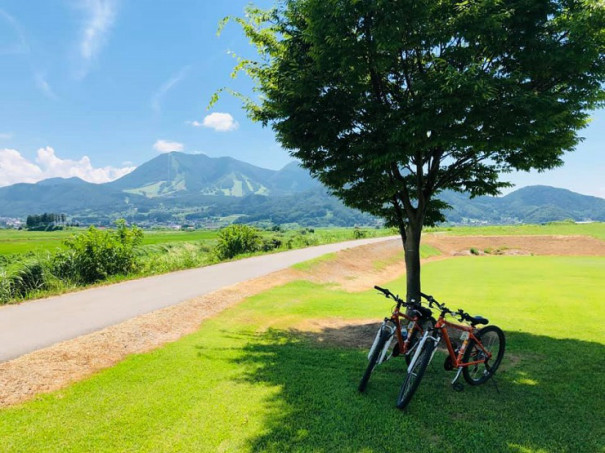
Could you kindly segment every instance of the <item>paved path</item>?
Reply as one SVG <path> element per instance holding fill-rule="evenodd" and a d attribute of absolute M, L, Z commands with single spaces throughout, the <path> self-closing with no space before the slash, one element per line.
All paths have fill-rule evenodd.
<path fill-rule="evenodd" d="M 237 283 L 264 275 L 325 254 L 348 248 L 393 239 L 389 237 L 344 242 L 249 258 L 221 264 L 128 281 L 116 284 L 84 290 L 72 293 L 0 308 L 0 363 L 62 341 L 99 330 L 145 313 L 151 312 Z"/>

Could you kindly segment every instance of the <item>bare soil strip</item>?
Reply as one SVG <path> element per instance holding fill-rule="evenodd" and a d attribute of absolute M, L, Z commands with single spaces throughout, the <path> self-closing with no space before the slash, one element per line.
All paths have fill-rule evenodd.
<path fill-rule="evenodd" d="M 369 289 L 375 284 L 395 279 L 404 273 L 404 265 L 396 259 L 402 254 L 401 241 L 393 240 L 340 251 L 332 260 L 317 263 L 306 270 L 287 269 L 216 291 L 210 294 L 128 320 L 120 324 L 49 347 L 0 364 L 0 407 L 12 405 L 32 398 L 38 394 L 57 390 L 115 364 L 131 354 L 147 352 L 197 330 L 203 321 L 253 295 L 295 280 L 306 279 L 314 282 L 335 284 L 348 291 L 360 291 Z M 581 236 L 518 236 L 496 237 L 464 237 L 428 235 L 425 242 L 441 250 L 444 255 L 427 260 L 443 259 L 459 254 L 471 248 L 505 248 L 534 254 L 555 255 L 605 255 L 605 241 Z M 366 346 L 368 333 L 376 327 L 367 320 L 349 321 L 339 320 L 311 321 L 300 329 L 323 332 L 327 343 Z M 351 325 L 351 331 L 343 338 L 334 338 L 331 332 L 344 325 Z"/>
<path fill-rule="evenodd" d="M 488 249 L 499 249 L 502 254 L 549 255 L 580 256 L 605 256 L 605 242 L 596 238 L 585 236 L 567 236 L 559 235 L 537 236 L 451 236 L 436 234 L 428 234 L 423 238 L 423 242 L 437 248 L 443 253 L 451 255 L 470 255 L 470 248 L 476 248 L 480 253 Z"/>

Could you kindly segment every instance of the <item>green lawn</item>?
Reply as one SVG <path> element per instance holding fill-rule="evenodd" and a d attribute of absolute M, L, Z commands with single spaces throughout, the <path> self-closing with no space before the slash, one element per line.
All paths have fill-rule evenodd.
<path fill-rule="evenodd" d="M 423 269 L 424 289 L 438 299 L 487 317 L 506 331 L 508 345 L 501 372 L 496 376 L 500 394 L 491 383 L 457 393 L 448 385 L 452 375 L 442 369 L 442 357 L 436 356 L 408 410 L 401 412 L 393 407 L 403 376 L 403 360 L 392 360 L 376 372 L 363 396 L 355 391 L 365 365 L 367 350 L 338 346 L 323 339 L 328 335 L 356 335 L 359 327 L 334 328 L 322 333 L 303 332 L 298 328 L 305 320 L 328 317 L 381 319 L 392 305 L 374 293 L 348 294 L 331 287 L 298 281 L 258 295 L 206 322 L 198 332 L 148 354 L 137 355 L 85 381 L 17 407 L 0 411 L 0 451 L 355 451 L 570 451 L 602 451 L 605 444 L 602 398 L 598 396 L 605 386 L 605 337 L 601 323 L 605 312 L 605 258 L 508 256 L 489 257 L 463 257 L 426 264 Z M 403 279 L 386 285 L 403 293 Z"/>
<path fill-rule="evenodd" d="M 481 235 L 583 235 L 595 237 L 599 239 L 605 240 L 605 222 L 598 222 L 583 224 L 577 224 L 570 222 L 554 222 L 549 224 L 539 225 L 530 224 L 524 225 L 484 226 L 471 226 L 465 227 L 461 226 L 447 227 L 428 228 L 426 232 L 444 232 L 451 235 L 464 235 L 468 236 Z"/>

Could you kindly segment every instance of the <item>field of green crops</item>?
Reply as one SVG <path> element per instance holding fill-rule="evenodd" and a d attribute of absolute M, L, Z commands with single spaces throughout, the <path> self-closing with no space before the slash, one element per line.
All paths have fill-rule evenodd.
<path fill-rule="evenodd" d="M 571 222 L 555 222 L 538 226 L 531 224 L 523 225 L 487 226 L 474 226 L 462 227 L 464 226 L 428 228 L 427 231 L 442 232 L 453 235 L 463 235 L 467 236 L 482 235 L 488 235 L 492 236 L 497 235 L 583 235 L 595 237 L 599 239 L 605 240 L 605 223 L 601 222 L 578 224 Z"/>
<path fill-rule="evenodd" d="M 52 251 L 62 247 L 62 241 L 85 230 L 81 229 L 74 229 L 48 232 L 0 229 L 0 255 L 20 254 L 30 252 Z M 211 244 L 217 238 L 218 230 L 201 230 L 187 231 L 165 230 L 146 230 L 144 234 L 142 245 L 170 244 L 192 242 L 198 243 L 203 242 Z M 317 238 L 318 243 L 324 243 L 341 241 L 353 239 L 353 228 L 316 228 L 312 234 Z M 287 238 L 293 237 L 305 230 L 287 230 L 282 234 Z M 365 229 L 370 236 L 387 234 L 387 230 L 379 230 Z M 270 235 L 274 232 L 263 232 L 264 235 Z"/>
<path fill-rule="evenodd" d="M 426 231 L 435 232 L 441 232 L 454 235 L 586 235 L 605 240 L 605 223 L 576 224 L 563 222 L 543 225 L 496 226 L 474 227 L 448 227 L 430 228 Z M 83 230 L 55 231 L 51 232 L 23 231 L 0 229 L 0 255 L 18 254 L 30 251 L 52 251 L 62 246 L 62 241 L 72 235 Z M 217 238 L 218 230 L 175 231 L 169 230 L 153 230 L 145 231 L 143 245 L 211 241 Z M 346 240 L 352 238 L 352 228 L 316 228 L 315 233 L 331 241 Z M 296 229 L 286 234 L 296 234 Z"/>

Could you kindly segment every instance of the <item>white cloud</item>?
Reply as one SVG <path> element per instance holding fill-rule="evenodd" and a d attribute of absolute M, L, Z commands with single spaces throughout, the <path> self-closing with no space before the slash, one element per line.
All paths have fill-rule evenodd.
<path fill-rule="evenodd" d="M 35 163 L 25 159 L 16 149 L 0 149 L 0 187 L 22 182 L 33 183 L 45 179 L 56 177 L 68 178 L 73 177 L 78 177 L 86 181 L 94 183 L 102 183 L 112 181 L 134 170 L 134 166 L 118 168 L 109 166 L 94 168 L 88 156 L 84 156 L 79 160 L 62 159 L 56 156 L 54 149 L 50 147 L 38 149 Z"/>
<path fill-rule="evenodd" d="M 161 110 L 161 103 L 163 98 L 170 90 L 184 79 L 187 74 L 189 70 L 190 66 L 185 66 L 163 83 L 153 94 L 151 100 L 151 106 L 153 110 L 158 114 Z"/>
<path fill-rule="evenodd" d="M 157 151 L 161 153 L 176 151 L 183 151 L 184 147 L 183 143 L 176 142 L 172 142 L 160 139 L 154 143 L 153 148 Z"/>
<path fill-rule="evenodd" d="M 206 127 L 214 129 L 215 131 L 222 132 L 232 131 L 238 128 L 239 126 L 238 122 L 235 121 L 231 114 L 215 112 L 208 115 L 204 118 L 202 122 L 194 121 L 187 122 L 195 127 Z"/>
<path fill-rule="evenodd" d="M 101 48 L 106 39 L 106 35 L 115 21 L 115 9 L 116 5 L 114 0 L 85 0 L 82 5 L 88 15 L 83 32 L 83 36 L 80 46 L 81 55 L 88 60 L 94 57 Z"/>
<path fill-rule="evenodd" d="M 40 73 L 36 73 L 34 76 L 34 80 L 37 88 L 49 98 L 55 100 L 59 98 L 52 89 L 45 78 L 44 74 Z"/>
<path fill-rule="evenodd" d="M 42 176 L 42 171 L 40 167 L 30 162 L 21 155 L 17 150 L 11 149 L 0 149 L 0 186 L 5 186 L 21 182 L 25 182 L 32 183 L 44 179 Z"/>
<path fill-rule="evenodd" d="M 107 40 L 107 36 L 115 21 L 118 0 L 83 0 L 77 4 L 79 8 L 84 11 L 85 17 L 81 38 L 79 44 L 79 52 L 84 61 L 84 65 L 81 69 L 77 77 L 83 77 L 87 74 L 90 63 L 100 51 Z"/>

